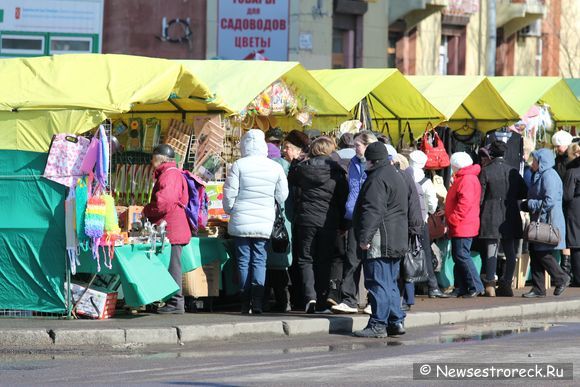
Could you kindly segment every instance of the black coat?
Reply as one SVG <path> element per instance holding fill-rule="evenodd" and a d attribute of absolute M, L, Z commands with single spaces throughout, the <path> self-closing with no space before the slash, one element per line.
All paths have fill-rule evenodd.
<path fill-rule="evenodd" d="M 566 222 L 566 235 L 567 247 L 572 248 L 580 248 L 580 158 L 576 158 L 567 164 L 567 171 L 565 175 L 563 201 L 564 199 L 564 206 Z"/>
<path fill-rule="evenodd" d="M 561 155 L 557 155 L 555 159 L 555 164 L 554 168 L 558 173 L 563 182 L 565 181 L 565 177 L 567 170 L 567 166 L 570 161 L 568 157 L 567 153 L 565 153 Z"/>
<path fill-rule="evenodd" d="M 484 167 L 479 177 L 482 188 L 481 200 L 480 225 L 479 238 L 484 239 L 497 239 L 501 238 L 510 239 L 518 239 L 523 237 L 523 230 L 518 201 L 527 198 L 527 187 L 524 180 L 519 174 L 517 170 L 510 165 L 502 158 L 494 158 L 489 165 Z"/>
<path fill-rule="evenodd" d="M 294 209 L 294 223 L 301 226 L 312 227 L 320 227 L 330 229 L 345 229 L 344 221 L 345 207 L 348 194 L 348 185 L 345 171 L 337 163 L 327 156 L 319 156 L 302 161 L 290 169 L 288 176 L 289 185 L 294 189 L 295 198 Z"/>
<path fill-rule="evenodd" d="M 421 204 L 415 181 L 413 177 L 403 171 L 399 170 L 398 171 L 401 175 L 405 181 L 408 189 L 408 228 L 409 236 L 421 236 L 422 232 L 423 222 L 424 224 L 421 208 Z"/>
<path fill-rule="evenodd" d="M 402 258 L 408 250 L 408 188 L 402 175 L 391 165 L 385 159 L 378 164 L 367 170 L 367 177 L 360 191 L 354 211 L 353 218 L 353 225 L 357 241 L 362 244 L 370 244 L 371 246 L 366 255 L 368 259 L 383 258 Z"/>

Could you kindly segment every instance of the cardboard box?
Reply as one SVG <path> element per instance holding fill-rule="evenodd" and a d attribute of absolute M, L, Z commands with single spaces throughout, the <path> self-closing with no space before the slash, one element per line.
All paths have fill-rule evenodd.
<path fill-rule="evenodd" d="M 133 222 L 134 223 L 141 223 L 143 208 L 145 207 L 141 206 L 129 206 L 127 212 L 127 218 L 126 223 L 129 230 L 131 230 Z"/>
<path fill-rule="evenodd" d="M 124 206 L 116 206 L 116 210 L 119 223 L 119 227 L 120 227 L 122 231 L 128 231 L 128 227 L 127 223 L 128 217 L 128 207 Z"/>
<path fill-rule="evenodd" d="M 221 272 L 221 265 L 219 259 L 212 262 L 213 263 L 206 264 L 194 270 L 183 275 L 183 292 L 184 296 L 203 297 L 215 297 L 219 296 L 219 283 Z"/>
<path fill-rule="evenodd" d="M 80 316 L 86 316 L 95 319 L 101 320 L 110 318 L 114 316 L 118 297 L 118 293 L 101 288 L 96 287 L 94 288 L 89 288 L 82 298 L 76 309 L 76 314 Z M 72 303 L 75 304 L 83 294 L 86 288 L 87 287 L 77 284 L 71 283 Z"/>

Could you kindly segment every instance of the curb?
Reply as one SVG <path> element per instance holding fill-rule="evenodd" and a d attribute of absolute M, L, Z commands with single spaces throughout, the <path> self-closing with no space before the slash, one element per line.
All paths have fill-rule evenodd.
<path fill-rule="evenodd" d="M 276 321 L 263 321 L 202 325 L 183 325 L 172 327 L 80 330 L 74 329 L 56 329 L 52 330 L 36 329 L 21 329 L 0 331 L 0 347 L 10 348 L 19 347 L 61 347 L 85 345 L 113 346 L 127 344 L 178 344 L 196 342 L 204 340 L 225 340 L 244 335 L 276 337 L 315 334 L 345 334 L 364 328 L 369 320 L 367 315 L 327 315 L 307 318 L 299 318 Z M 405 321 L 405 328 L 413 328 L 474 322 L 481 322 L 512 318 L 523 318 L 535 316 L 557 316 L 580 312 L 580 300 L 567 300 L 569 301 L 549 302 L 497 307 L 482 309 L 469 309 L 462 311 L 416 312 L 409 314 Z"/>

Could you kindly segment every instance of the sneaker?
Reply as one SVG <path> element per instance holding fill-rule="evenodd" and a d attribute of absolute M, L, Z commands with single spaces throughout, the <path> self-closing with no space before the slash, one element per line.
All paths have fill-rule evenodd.
<path fill-rule="evenodd" d="M 164 305 L 166 306 L 157 309 L 157 314 L 184 314 L 185 312 L 184 308 L 179 308 L 174 306 L 168 305 Z"/>
<path fill-rule="evenodd" d="M 363 312 L 364 314 L 371 315 L 372 313 L 372 309 L 370 304 L 369 304 L 364 308 Z"/>
<path fill-rule="evenodd" d="M 331 307 L 333 313 L 342 314 L 351 314 L 358 313 L 358 308 L 355 308 L 351 307 L 344 303 L 341 303 L 337 305 Z"/>
<path fill-rule="evenodd" d="M 317 314 L 332 314 L 332 311 L 330 309 L 326 308 L 326 309 L 317 310 L 316 309 L 314 313 Z"/>
<path fill-rule="evenodd" d="M 388 337 L 387 330 L 385 326 L 377 325 L 371 325 L 373 326 L 368 326 L 362 330 L 357 331 L 353 332 L 353 335 L 357 337 L 374 338 L 384 338 Z"/>
<path fill-rule="evenodd" d="M 305 309 L 305 313 L 309 314 L 313 314 L 315 313 L 316 305 L 316 301 L 314 300 L 310 300 L 306 305 Z"/>
<path fill-rule="evenodd" d="M 338 305 L 338 303 L 334 298 L 330 297 L 328 298 L 327 298 L 326 302 L 329 304 L 334 306 Z"/>

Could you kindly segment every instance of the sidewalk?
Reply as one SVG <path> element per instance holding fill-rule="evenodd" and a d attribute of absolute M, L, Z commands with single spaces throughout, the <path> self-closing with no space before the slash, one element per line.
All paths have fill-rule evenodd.
<path fill-rule="evenodd" d="M 26 319 L 0 318 L 0 348 L 43 348 L 55 346 L 63 347 L 85 345 L 103 345 L 107 346 L 133 344 L 175 344 L 207 340 L 226 340 L 238 335 L 275 336 L 312 334 L 347 333 L 363 328 L 368 320 L 368 315 L 307 315 L 297 312 L 285 314 L 266 314 L 258 316 L 243 316 L 238 313 L 222 313 L 216 312 L 166 316 L 149 314 L 127 315 L 104 321 L 84 320 L 55 320 L 36 318 Z M 520 296 L 524 291 L 518 290 L 513 298 L 434 299 L 418 296 L 412 310 L 407 315 L 405 326 L 410 332 L 415 327 L 498 320 L 514 320 L 535 316 L 553 317 L 580 313 L 580 288 L 569 288 L 561 297 L 550 296 L 542 299 L 524 299 Z"/>

